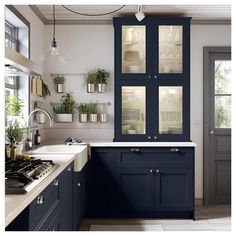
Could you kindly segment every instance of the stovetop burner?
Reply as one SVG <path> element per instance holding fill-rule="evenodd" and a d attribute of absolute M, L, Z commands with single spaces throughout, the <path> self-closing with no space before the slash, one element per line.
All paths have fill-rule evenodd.
<path fill-rule="evenodd" d="M 44 179 L 58 167 L 59 166 L 55 164 L 50 160 L 33 159 L 33 160 L 28 161 L 20 160 L 11 160 L 6 162 L 5 165 L 5 190 L 7 194 L 26 193 L 30 191 L 38 184 Z"/>

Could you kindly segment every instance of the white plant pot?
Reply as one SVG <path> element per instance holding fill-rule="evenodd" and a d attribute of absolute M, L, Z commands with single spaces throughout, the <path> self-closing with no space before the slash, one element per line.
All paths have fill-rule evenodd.
<path fill-rule="evenodd" d="M 71 123 L 73 120 L 73 115 L 71 114 L 56 114 L 56 122 L 61 123 Z"/>
<path fill-rule="evenodd" d="M 98 114 L 90 114 L 89 117 L 89 122 L 94 123 L 96 123 L 98 120 Z"/>
<path fill-rule="evenodd" d="M 101 93 L 105 93 L 106 91 L 106 84 L 100 84 L 99 82 L 98 87 L 98 92 Z"/>
<path fill-rule="evenodd" d="M 15 144 L 16 148 L 17 155 L 21 155 L 23 150 L 23 142 L 19 142 Z"/>
<path fill-rule="evenodd" d="M 79 122 L 83 123 L 87 123 L 88 121 L 88 115 L 86 114 L 79 114 Z"/>
<path fill-rule="evenodd" d="M 94 93 L 95 91 L 95 84 L 92 84 L 88 83 L 87 86 L 87 92 L 90 93 Z"/>
<path fill-rule="evenodd" d="M 63 84 L 57 84 L 57 93 L 63 93 Z"/>

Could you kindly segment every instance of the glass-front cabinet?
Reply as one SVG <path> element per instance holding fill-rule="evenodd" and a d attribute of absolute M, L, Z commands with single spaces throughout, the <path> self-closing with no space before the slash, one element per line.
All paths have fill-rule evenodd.
<path fill-rule="evenodd" d="M 190 50 L 190 18 L 186 18 L 176 17 L 172 18 L 150 17 L 147 17 L 139 23 L 135 18 L 114 18 L 115 38 L 115 136 L 114 141 L 189 141 L 190 131 L 189 123 L 190 119 Z"/>

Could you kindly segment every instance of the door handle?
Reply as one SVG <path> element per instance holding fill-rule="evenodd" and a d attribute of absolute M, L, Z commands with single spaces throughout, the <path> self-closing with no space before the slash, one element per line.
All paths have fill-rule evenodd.
<path fill-rule="evenodd" d="M 210 135 L 213 135 L 214 134 L 214 130 L 211 130 L 210 133 Z"/>
<path fill-rule="evenodd" d="M 131 148 L 131 152 L 140 152 L 140 149 L 138 148 Z"/>
<path fill-rule="evenodd" d="M 179 152 L 180 151 L 179 148 L 171 148 L 170 151 L 173 152 Z"/>

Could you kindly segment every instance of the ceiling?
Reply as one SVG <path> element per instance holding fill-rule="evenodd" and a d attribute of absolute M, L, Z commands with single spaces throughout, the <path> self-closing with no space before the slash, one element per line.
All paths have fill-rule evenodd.
<path fill-rule="evenodd" d="M 219 24 L 217 23 L 225 24 L 229 24 L 231 21 L 231 5 L 143 5 L 143 10 L 146 15 L 155 15 L 178 16 L 183 16 L 192 17 L 192 22 L 196 24 Z M 112 17 L 129 16 L 133 16 L 137 10 L 138 5 L 127 5 L 118 12 L 103 16 L 84 16 L 78 15 L 69 11 L 65 9 L 60 5 L 56 5 L 56 24 L 90 24 L 98 23 L 96 24 L 112 23 Z M 121 7 L 123 5 L 64 5 L 68 8 L 74 11 L 87 14 L 100 14 L 108 12 L 113 11 Z M 37 14 L 44 24 L 52 24 L 53 22 L 52 5 L 30 5 L 31 9 Z"/>

